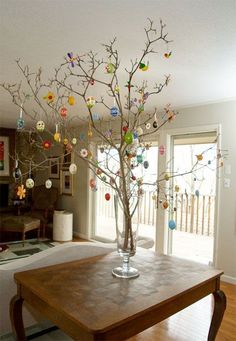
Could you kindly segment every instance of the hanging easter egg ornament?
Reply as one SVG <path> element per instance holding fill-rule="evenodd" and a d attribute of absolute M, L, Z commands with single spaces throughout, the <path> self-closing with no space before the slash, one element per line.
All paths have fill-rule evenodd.
<path fill-rule="evenodd" d="M 95 106 L 96 101 L 95 101 L 94 97 L 90 96 L 86 99 L 86 104 L 89 109 L 90 109 Z"/>
<path fill-rule="evenodd" d="M 73 163 L 71 164 L 70 164 L 69 168 L 69 172 L 72 174 L 76 174 L 77 170 L 77 165 Z"/>
<path fill-rule="evenodd" d="M 149 67 L 149 65 L 148 64 L 150 63 L 148 63 L 146 64 L 141 62 L 139 65 L 139 69 L 142 71 L 147 71 Z"/>
<path fill-rule="evenodd" d="M 127 144 L 131 144 L 133 141 L 133 134 L 131 132 L 127 132 L 124 136 L 124 139 Z"/>
<path fill-rule="evenodd" d="M 197 154 L 199 155 L 196 155 L 198 161 L 202 161 L 203 159 L 203 155 L 201 154 Z"/>
<path fill-rule="evenodd" d="M 168 225 L 171 230 L 174 230 L 176 227 L 176 222 L 173 220 L 169 220 L 169 221 Z"/>
<path fill-rule="evenodd" d="M 136 159 L 137 157 L 137 161 L 140 165 L 143 161 L 143 156 L 144 155 L 141 154 L 137 155 Z"/>
<path fill-rule="evenodd" d="M 175 192 L 179 192 L 180 189 L 178 185 L 175 185 Z"/>
<path fill-rule="evenodd" d="M 76 145 L 77 141 L 77 139 L 75 137 L 71 139 L 73 140 L 71 141 L 73 145 Z"/>
<path fill-rule="evenodd" d="M 52 187 L 52 181 L 49 179 L 48 178 L 45 182 L 45 186 L 48 190 L 49 189 Z"/>
<path fill-rule="evenodd" d="M 72 106 L 75 104 L 75 100 L 74 96 L 69 96 L 68 99 L 68 104 Z"/>
<path fill-rule="evenodd" d="M 56 131 L 54 135 L 54 140 L 59 143 L 61 140 L 61 136 L 59 132 L 58 131 L 58 124 L 56 124 Z"/>
<path fill-rule="evenodd" d="M 199 190 L 198 189 L 197 191 L 196 189 L 195 194 L 198 198 L 200 194 Z"/>
<path fill-rule="evenodd" d="M 67 117 L 68 111 L 66 107 L 62 107 L 60 110 L 60 114 L 63 119 Z"/>
<path fill-rule="evenodd" d="M 81 157 L 86 158 L 88 155 L 88 151 L 84 148 L 85 149 L 81 149 L 80 153 Z"/>
<path fill-rule="evenodd" d="M 104 147 L 100 147 L 100 152 L 103 153 L 104 153 L 105 150 Z"/>
<path fill-rule="evenodd" d="M 63 140 L 63 144 L 66 146 L 68 143 L 69 142 L 67 138 L 64 138 Z"/>
<path fill-rule="evenodd" d="M 51 142 L 48 140 L 44 140 L 46 141 L 43 141 L 42 145 L 45 150 L 47 150 L 51 148 Z"/>
<path fill-rule="evenodd" d="M 151 127 L 151 122 L 150 124 L 149 122 L 145 124 L 145 127 L 148 131 Z"/>
<path fill-rule="evenodd" d="M 114 64 L 110 62 L 110 64 L 109 62 L 106 66 L 106 71 L 109 75 L 110 74 L 114 73 L 116 68 Z"/>
<path fill-rule="evenodd" d="M 45 123 L 41 120 L 39 120 L 36 124 L 36 128 L 38 131 L 39 132 L 43 132 L 45 128 Z"/>
<path fill-rule="evenodd" d="M 159 148 L 159 153 L 162 157 L 165 153 L 165 146 L 163 145 L 162 144 Z"/>
<path fill-rule="evenodd" d="M 129 131 L 128 130 L 128 126 L 123 126 L 122 130 L 125 132 Z"/>
<path fill-rule="evenodd" d="M 144 161 L 143 165 L 145 169 L 148 169 L 149 165 L 149 162 L 148 161 Z"/>
<path fill-rule="evenodd" d="M 20 186 L 18 186 L 17 195 L 21 201 L 23 198 L 25 198 L 26 194 L 26 189 L 25 189 L 23 184 Z"/>
<path fill-rule="evenodd" d="M 170 52 L 168 52 L 164 53 L 164 57 L 168 59 L 168 57 L 169 59 L 172 54 L 171 50 Z"/>
<path fill-rule="evenodd" d="M 153 127 L 155 130 L 158 126 L 158 125 L 157 121 L 154 121 L 153 123 Z"/>
<path fill-rule="evenodd" d="M 162 205 L 163 209 L 167 209 L 169 206 L 168 202 L 166 201 L 164 201 Z"/>
<path fill-rule="evenodd" d="M 139 137 L 140 136 L 143 134 L 143 129 L 140 127 L 139 126 L 136 130 L 136 131 Z"/>
<path fill-rule="evenodd" d="M 110 194 L 108 193 L 105 194 L 105 198 L 108 202 L 110 199 Z"/>
<path fill-rule="evenodd" d="M 13 176 L 17 181 L 21 176 L 22 175 L 21 171 L 18 166 L 18 160 L 16 160 L 15 163 L 15 167 L 13 172 Z"/>
<path fill-rule="evenodd" d="M 170 177 L 169 174 L 165 174 L 164 179 L 167 181 L 169 181 Z"/>
<path fill-rule="evenodd" d="M 17 127 L 17 130 L 20 130 L 24 128 L 25 123 L 23 119 L 23 110 L 22 108 L 23 104 L 21 104 L 20 112 L 20 116 L 18 120 L 17 121 L 17 125 L 16 123 Z"/>
<path fill-rule="evenodd" d="M 117 84 L 114 89 L 114 91 L 118 94 L 120 92 L 120 88 Z"/>
<path fill-rule="evenodd" d="M 111 112 L 110 112 L 113 117 L 116 117 L 118 115 L 118 111 L 119 112 L 117 107 L 113 106 L 111 109 Z"/>
<path fill-rule="evenodd" d="M 17 121 L 17 130 L 20 130 L 24 128 L 24 124 L 25 124 L 24 120 L 21 118 L 20 117 Z"/>
<path fill-rule="evenodd" d="M 81 141 L 85 140 L 85 133 L 83 132 L 81 132 L 79 136 L 79 137 Z"/>
<path fill-rule="evenodd" d="M 34 187 L 34 180 L 32 178 L 28 178 L 26 181 L 26 186 L 29 190 L 30 189 Z"/>

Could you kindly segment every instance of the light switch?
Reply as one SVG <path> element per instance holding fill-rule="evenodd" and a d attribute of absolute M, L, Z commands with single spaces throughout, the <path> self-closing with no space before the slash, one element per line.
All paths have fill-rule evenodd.
<path fill-rule="evenodd" d="M 224 187 L 226 188 L 230 188 L 230 179 L 228 178 L 224 178 Z"/>

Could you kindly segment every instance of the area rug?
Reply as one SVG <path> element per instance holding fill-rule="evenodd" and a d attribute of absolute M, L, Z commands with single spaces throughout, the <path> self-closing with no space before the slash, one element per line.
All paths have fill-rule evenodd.
<path fill-rule="evenodd" d="M 23 247 L 22 241 L 12 242 L 4 244 L 0 244 L 0 265 L 5 264 L 14 260 L 27 257 L 52 247 L 59 244 L 59 243 L 46 239 L 44 240 L 30 239 L 26 241 L 25 242 Z"/>

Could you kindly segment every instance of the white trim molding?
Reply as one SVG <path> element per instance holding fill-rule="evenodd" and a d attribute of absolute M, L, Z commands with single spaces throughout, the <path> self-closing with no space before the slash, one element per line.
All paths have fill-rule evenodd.
<path fill-rule="evenodd" d="M 236 285 L 236 278 L 231 276 L 226 275 L 222 275 L 221 278 L 222 281 Z"/>

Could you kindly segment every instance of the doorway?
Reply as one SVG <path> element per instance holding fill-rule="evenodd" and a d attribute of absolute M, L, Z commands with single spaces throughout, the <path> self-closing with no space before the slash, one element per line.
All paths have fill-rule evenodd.
<path fill-rule="evenodd" d="M 194 260 L 206 264 L 210 264 L 213 262 L 215 229 L 215 214 L 216 192 L 217 166 L 217 137 L 216 132 L 209 132 L 205 133 L 198 133 L 173 136 L 172 150 L 173 156 L 173 172 L 176 174 L 182 174 L 192 168 L 196 161 L 198 154 L 203 156 L 202 164 L 207 165 L 202 167 L 199 161 L 199 166 L 197 171 L 183 176 L 176 176 L 173 180 L 173 196 L 175 211 L 173 217 L 176 223 L 176 230 L 169 231 L 168 242 L 168 250 L 170 254 L 183 258 Z"/>

